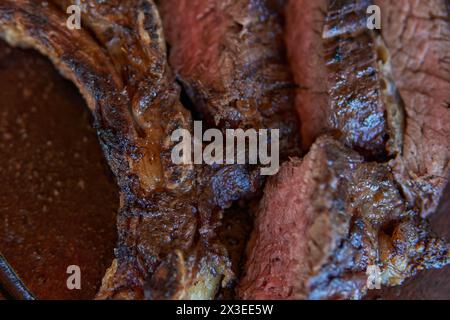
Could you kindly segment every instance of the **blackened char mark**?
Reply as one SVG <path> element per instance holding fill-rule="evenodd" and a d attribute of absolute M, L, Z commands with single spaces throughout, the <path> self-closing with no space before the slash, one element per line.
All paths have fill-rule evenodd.
<path fill-rule="evenodd" d="M 366 11 L 371 2 L 367 0 L 329 0 L 328 5 L 328 13 L 325 19 L 323 33 L 326 67 L 328 74 L 328 91 L 330 95 L 329 106 L 331 110 L 330 125 L 336 130 L 337 134 L 347 145 L 372 157 L 380 157 L 386 154 L 387 126 L 385 115 L 385 107 L 381 97 L 382 91 L 376 53 L 375 34 L 367 28 L 367 16 Z"/>
<path fill-rule="evenodd" d="M 288 2 L 285 10 L 287 18 L 286 35 L 288 54 L 298 88 L 296 94 L 296 108 L 300 118 L 303 144 L 308 149 L 314 141 L 324 133 L 331 133 L 350 147 L 362 153 L 367 159 L 384 161 L 401 152 L 404 126 L 403 102 L 397 90 L 393 77 L 390 55 L 381 36 L 367 26 L 368 17 L 367 9 L 372 2 L 364 0 L 316 1 L 293 0 Z"/>

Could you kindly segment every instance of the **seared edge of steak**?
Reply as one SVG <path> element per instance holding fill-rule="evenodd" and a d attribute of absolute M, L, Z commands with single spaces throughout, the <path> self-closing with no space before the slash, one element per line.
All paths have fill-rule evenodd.
<path fill-rule="evenodd" d="M 295 160 L 284 165 L 279 175 L 269 180 L 256 222 L 255 231 L 250 242 L 245 274 L 238 288 L 238 297 L 245 299 L 354 299 L 363 297 L 367 291 L 367 278 L 366 271 L 369 266 L 380 267 L 381 284 L 388 286 L 400 284 L 407 278 L 424 269 L 441 267 L 450 263 L 450 247 L 442 240 L 433 237 L 417 211 L 407 207 L 388 165 L 364 162 L 363 157 L 331 138 L 326 136 L 318 139 L 307 156 L 302 160 Z"/>
<path fill-rule="evenodd" d="M 342 0 L 338 1 L 328 1 L 328 12 L 325 18 L 322 37 L 324 42 L 325 52 L 325 63 L 328 74 L 328 91 L 330 95 L 331 127 L 337 130 L 345 143 L 352 148 L 370 156 L 383 158 L 389 148 L 391 152 L 398 152 L 401 148 L 402 127 L 403 121 L 401 117 L 402 108 L 401 99 L 397 92 L 390 73 L 389 64 L 389 54 L 382 42 L 381 37 L 367 27 L 368 16 L 366 11 L 370 4 L 370 0 Z M 387 143 L 390 134 L 391 142 Z"/>
<path fill-rule="evenodd" d="M 289 57 L 297 85 L 296 107 L 300 117 L 303 144 L 307 149 L 321 134 L 332 133 L 352 148 L 357 150 L 370 159 L 384 160 L 388 156 L 393 156 L 401 152 L 404 125 L 403 104 L 392 77 L 389 52 L 383 42 L 381 36 L 367 28 L 367 16 L 366 11 L 371 2 L 367 0 L 325 1 L 309 2 L 301 1 L 288 1 L 285 11 L 287 17 L 286 36 Z M 298 23 L 304 24 L 304 28 L 299 28 Z"/>

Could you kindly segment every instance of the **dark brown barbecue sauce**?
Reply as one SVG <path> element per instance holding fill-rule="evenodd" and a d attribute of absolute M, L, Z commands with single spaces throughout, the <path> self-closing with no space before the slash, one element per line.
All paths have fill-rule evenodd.
<path fill-rule="evenodd" d="M 91 126 L 91 115 L 84 101 L 73 84 L 66 80 L 57 72 L 49 61 L 34 51 L 11 48 L 0 41 L 0 245 L 0 251 L 35 295 L 41 299 L 92 299 L 100 286 L 102 277 L 112 261 L 116 237 L 116 214 L 118 206 L 118 190 L 104 158 L 94 130 Z M 68 265 L 78 265 L 81 270 L 81 290 L 67 290 L 66 281 L 69 276 L 66 272 Z"/>

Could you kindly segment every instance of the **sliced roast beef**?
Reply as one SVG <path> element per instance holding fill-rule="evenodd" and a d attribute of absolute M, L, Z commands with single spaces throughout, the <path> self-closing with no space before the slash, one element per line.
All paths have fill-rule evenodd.
<path fill-rule="evenodd" d="M 360 151 L 380 152 L 383 147 L 382 136 L 389 137 L 385 146 L 388 154 L 398 156 L 394 162 L 396 178 L 401 184 L 410 203 L 419 203 L 424 217 L 434 211 L 448 181 L 449 169 L 450 114 L 448 106 L 450 100 L 449 33 L 450 28 L 448 2 L 441 0 L 412 2 L 408 0 L 397 2 L 379 0 L 373 2 L 381 7 L 382 36 L 367 29 L 364 22 L 367 18 L 366 9 L 372 2 L 359 0 L 331 1 L 329 9 L 327 1 L 309 2 L 311 1 L 288 1 L 286 12 L 287 18 L 286 32 L 289 56 L 298 87 L 296 103 L 302 126 L 302 139 L 307 147 L 322 133 L 334 130 L 350 146 Z"/>
<path fill-rule="evenodd" d="M 302 142 L 305 149 L 308 149 L 319 136 L 329 130 L 329 122 L 326 120 L 330 117 L 329 104 L 329 99 L 327 89 L 327 72 L 325 67 L 324 48 L 323 42 L 321 37 L 327 8 L 327 0 L 319 0 L 315 1 L 305 0 L 288 0 L 286 4 L 286 26 L 285 31 L 288 56 L 297 87 L 295 100 L 296 110 L 300 118 Z"/>
<path fill-rule="evenodd" d="M 433 237 L 418 212 L 407 206 L 388 166 L 383 164 L 365 162 L 362 156 L 330 137 L 321 137 L 312 147 L 308 155 L 302 160 L 295 160 L 284 164 L 278 176 L 269 179 L 250 243 L 245 273 L 237 291 L 240 298 L 249 299 L 359 299 L 368 291 L 368 270 L 379 268 L 380 284 L 387 286 L 398 285 L 422 269 L 437 268 L 450 263 L 450 246 L 443 241 Z"/>
<path fill-rule="evenodd" d="M 449 178 L 450 130 L 450 13 L 446 0 L 414 1 L 405 0 L 397 1 L 378 0 L 374 2 L 380 6 L 382 15 L 382 34 L 392 56 L 393 72 L 397 86 L 405 103 L 406 117 L 406 131 L 404 137 L 404 145 L 402 156 L 395 160 L 394 165 L 397 179 L 402 185 L 409 201 L 420 206 L 424 215 L 434 212 Z"/>
<path fill-rule="evenodd" d="M 280 129 L 280 156 L 282 160 L 297 154 L 300 147 L 297 120 L 293 104 L 294 88 L 285 53 L 280 2 L 269 0 L 233 0 L 229 1 L 211 0 L 160 0 L 159 5 L 165 30 L 170 48 L 170 62 L 184 88 L 198 115 L 205 121 L 205 125 L 223 130 L 230 128 L 253 129 Z M 208 197 L 222 208 L 228 208 L 233 202 L 248 198 L 258 198 L 262 186 L 258 167 L 217 166 L 203 169 L 203 173 L 212 178 L 204 180 L 209 186 L 205 186 L 206 191 L 199 196 L 207 202 Z M 235 265 L 241 261 L 232 254 L 235 274 L 239 273 Z M 244 225 L 238 229 L 248 230 Z M 225 216 L 233 214 L 228 211 Z M 213 190 L 212 194 L 206 190 Z"/>
<path fill-rule="evenodd" d="M 301 1 L 289 1 L 287 7 L 287 39 L 290 59 L 298 86 L 296 105 L 303 125 L 304 142 L 311 143 L 325 132 L 333 133 L 334 138 L 326 137 L 319 138 L 303 161 L 298 160 L 285 164 L 278 176 L 269 181 L 255 224 L 255 229 L 249 244 L 244 276 L 237 291 L 240 298 L 274 299 L 299 299 L 362 298 L 368 290 L 368 270 L 379 270 L 381 285 L 396 286 L 422 269 L 442 267 L 450 262 L 449 245 L 433 236 L 421 216 L 424 212 L 419 192 L 411 195 L 403 184 L 416 185 L 418 181 L 386 163 L 366 162 L 368 157 L 383 161 L 387 155 L 397 156 L 394 163 L 402 162 L 408 143 L 403 144 L 407 138 L 408 130 L 404 133 L 404 103 L 396 83 L 400 75 L 395 74 L 395 49 L 391 53 L 381 36 L 367 28 L 367 9 L 371 2 L 363 0 L 339 0 L 312 4 Z M 449 23 L 440 15 L 437 20 Z M 423 55 L 417 55 L 416 59 L 423 61 Z M 305 26 L 298 30 L 297 23 Z M 420 62 L 419 67 L 429 62 Z"/>
<path fill-rule="evenodd" d="M 289 56 L 298 88 L 296 102 L 302 126 L 302 132 L 307 148 L 321 133 L 332 132 L 349 146 L 370 157 L 382 158 L 387 154 L 396 154 L 401 147 L 402 127 L 403 123 L 401 102 L 390 74 L 389 56 L 381 38 L 374 32 L 367 28 L 367 11 L 370 1 L 364 0 L 318 1 L 313 2 L 291 0 L 286 7 L 287 22 L 286 31 Z"/>
<path fill-rule="evenodd" d="M 297 121 L 293 107 L 293 83 L 285 55 L 282 24 L 279 1 L 267 0 L 161 0 L 159 2 L 167 39 L 170 45 L 170 64 L 180 79 L 190 98 L 209 126 L 223 128 L 259 129 L 263 128 L 280 129 L 280 148 L 282 157 L 295 153 L 298 147 L 298 132 Z"/>

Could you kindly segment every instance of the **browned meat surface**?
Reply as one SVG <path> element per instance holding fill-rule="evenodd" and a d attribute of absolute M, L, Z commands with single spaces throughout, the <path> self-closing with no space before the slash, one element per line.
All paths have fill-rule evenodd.
<path fill-rule="evenodd" d="M 372 2 L 368 0 L 341 0 L 337 1 L 329 1 L 328 12 L 326 17 L 322 36 L 324 40 L 326 68 L 328 72 L 328 85 L 331 127 L 336 128 L 346 144 L 356 150 L 376 156 L 384 156 L 388 147 L 392 153 L 398 150 L 400 146 L 385 146 L 390 133 L 395 140 L 395 134 L 402 134 L 402 132 L 389 132 L 388 118 L 391 113 L 384 88 L 388 86 L 389 80 L 383 72 L 382 67 L 388 57 L 387 51 L 382 47 L 382 43 L 377 43 L 377 36 L 367 28 L 367 8 Z M 400 122 L 404 119 L 392 119 L 399 121 L 393 126 L 401 126 Z"/>
<path fill-rule="evenodd" d="M 215 0 L 189 0 L 183 1 L 163 0 L 158 2 L 170 49 L 170 62 L 196 111 L 208 126 L 224 130 L 228 128 L 257 129 L 265 128 L 280 129 L 281 136 L 280 147 L 282 159 L 298 153 L 299 146 L 297 119 L 293 107 L 293 85 L 284 50 L 282 23 L 279 2 L 262 0 L 235 0 L 226 2 Z M 212 186 L 204 189 L 213 191 L 201 193 L 204 202 L 213 201 L 222 208 L 228 208 L 232 202 L 251 197 L 261 189 L 261 182 L 258 178 L 259 168 L 227 166 L 218 168 L 205 168 L 202 175 L 212 177 L 204 180 Z M 239 275 L 240 255 L 235 253 L 242 252 L 242 240 L 246 239 L 251 226 L 245 227 L 241 224 L 237 223 L 229 226 L 243 230 L 239 241 L 232 237 L 239 245 L 230 245 L 229 241 L 223 240 L 230 252 L 234 275 Z M 236 215 L 233 209 L 224 212 L 225 220 Z M 229 288 L 221 297 L 230 296 Z M 244 218 L 246 209 L 241 209 L 241 214 Z"/>
<path fill-rule="evenodd" d="M 405 103 L 406 111 L 406 131 L 404 137 L 404 145 L 402 157 L 398 157 L 394 163 L 397 179 L 402 185 L 409 201 L 417 203 L 421 208 L 424 216 L 434 212 L 444 189 L 448 182 L 449 172 L 450 136 L 450 12 L 444 0 L 417 1 L 402 0 L 398 1 L 387 1 L 379 0 L 375 1 L 382 8 L 382 34 L 391 53 L 393 70 L 396 83 Z"/>
<path fill-rule="evenodd" d="M 238 296 L 245 299 L 346 299 L 363 297 L 367 290 L 367 267 L 374 265 L 380 268 L 382 285 L 389 286 L 398 285 L 421 270 L 441 267 L 450 262 L 450 247 L 442 240 L 433 237 L 426 224 L 419 216 L 419 211 L 408 207 L 396 185 L 393 175 L 387 165 L 365 162 L 361 156 L 329 137 L 323 137 L 316 142 L 303 160 L 295 160 L 284 165 L 279 174 L 268 182 L 250 243 L 245 274 L 238 288 Z"/>
<path fill-rule="evenodd" d="M 424 269 L 441 267 L 449 263 L 449 245 L 435 238 L 421 217 L 427 213 L 422 196 L 427 203 L 427 192 L 442 195 L 439 184 L 425 186 L 419 176 L 401 170 L 404 158 L 415 159 L 412 154 L 404 154 L 408 149 L 407 139 L 417 139 L 418 143 L 428 143 L 430 150 L 422 150 L 427 158 L 445 159 L 437 169 L 448 166 L 448 109 L 440 108 L 440 113 L 428 112 L 426 101 L 417 102 L 424 114 L 431 114 L 426 123 L 434 128 L 438 136 L 444 134 L 447 140 L 438 140 L 437 154 L 433 153 L 434 143 L 418 133 L 412 138 L 408 136 L 418 114 L 412 114 L 409 98 L 403 106 L 401 79 L 414 79 L 417 83 L 414 93 L 420 92 L 419 85 L 429 73 L 424 68 L 421 80 L 417 81 L 414 74 L 395 73 L 398 54 L 382 37 L 366 28 L 366 10 L 370 2 L 363 0 L 330 1 L 302 6 L 302 1 L 290 1 L 287 7 L 287 38 L 290 59 L 299 88 L 297 94 L 297 108 L 306 125 L 301 127 L 307 143 L 311 143 L 324 132 L 330 132 L 350 149 L 329 138 L 319 138 L 303 161 L 293 161 L 286 164 L 277 177 L 269 181 L 255 224 L 255 229 L 248 247 L 245 274 L 238 288 L 238 295 L 243 298 L 284 299 L 362 298 L 367 292 L 367 268 L 374 265 L 380 268 L 382 286 L 395 286 Z M 420 69 L 428 64 L 423 53 L 440 56 L 442 86 L 436 96 L 441 98 L 449 83 L 445 63 L 446 49 L 437 50 L 447 36 L 448 20 L 442 13 L 436 16 L 442 36 L 436 38 L 434 45 L 436 49 L 429 51 L 417 42 L 414 47 L 425 50 L 419 52 L 412 50 L 404 52 L 408 63 L 417 59 L 416 67 Z M 369 156 L 379 160 L 388 160 L 387 155 L 396 156 L 394 170 L 390 164 L 365 162 Z M 310 10 L 313 14 L 304 22 L 306 31 L 296 29 L 296 22 L 308 14 L 303 10 Z M 445 184 L 449 171 L 441 170 L 435 180 Z M 410 27 L 411 39 L 415 38 L 417 23 Z M 421 192 L 411 192 L 411 186 L 425 187 Z M 384 27 L 396 18 L 394 10 Z M 420 124 L 418 128 L 426 131 L 422 118 L 418 117 Z M 429 35 L 430 30 L 425 28 L 416 33 Z M 403 35 L 398 33 L 391 38 L 393 43 Z M 404 107 L 408 116 L 404 132 Z M 402 30 L 409 30 L 406 23 Z M 431 15 L 433 10 L 425 10 Z"/>
<path fill-rule="evenodd" d="M 51 59 L 61 72 L 78 86 L 94 114 L 97 131 L 106 156 L 119 184 L 121 203 L 118 219 L 119 237 L 116 258 L 104 279 L 98 298 L 213 298 L 221 282 L 226 285 L 232 277 L 226 250 L 216 239 L 215 229 L 219 226 L 223 208 L 229 207 L 232 202 L 257 191 L 261 180 L 241 166 L 201 168 L 195 171 L 192 166 L 174 166 L 169 158 L 173 144 L 169 139 L 171 132 L 178 128 L 192 129 L 190 117 L 179 102 L 178 88 L 174 83 L 165 60 L 165 44 L 158 15 L 153 4 L 147 1 L 95 2 L 81 1 L 83 23 L 95 36 L 97 44 L 85 30 L 70 31 L 64 27 L 64 15 L 50 4 L 43 6 L 37 1 L 6 1 L 0 4 L 1 34 L 11 44 L 36 48 Z M 286 87 L 286 94 L 271 100 L 277 108 L 266 110 L 273 120 L 279 117 L 289 101 L 289 91 Z M 54 0 L 54 4 L 63 9 L 72 2 Z"/>
<path fill-rule="evenodd" d="M 285 55 L 282 33 L 282 21 L 279 4 L 273 1 L 259 0 L 230 1 L 204 0 L 187 1 L 161 0 L 159 4 L 170 50 L 170 62 L 197 112 L 206 122 L 209 127 L 217 127 L 223 130 L 229 128 L 256 129 L 267 128 L 280 129 L 281 137 L 281 158 L 298 153 L 299 144 L 297 120 L 293 108 L 293 86 Z M 236 201 L 251 196 L 261 188 L 261 182 L 256 175 L 255 168 L 248 167 L 237 170 L 232 166 L 205 169 L 204 176 L 210 175 L 211 187 L 212 192 L 202 194 L 205 199 L 209 197 L 223 199 L 215 202 L 223 208 L 228 207 L 232 200 Z M 234 275 L 239 275 L 240 256 L 235 253 L 243 251 L 225 241 L 230 252 Z M 245 227 L 238 243 L 242 243 L 248 233 L 249 227 Z M 234 211 L 225 211 L 225 220 L 235 215 Z M 244 226 L 237 223 L 235 227 L 240 228 Z M 245 209 L 240 209 L 244 218 Z M 232 189 L 228 186 L 234 180 Z"/>
<path fill-rule="evenodd" d="M 283 31 L 282 0 L 158 0 L 169 45 L 167 49 L 159 14 L 152 0 L 81 0 L 83 30 L 66 29 L 66 8 L 73 0 L 1 0 L 0 5 L 0 36 L 11 45 L 34 48 L 50 59 L 59 71 L 79 89 L 93 115 L 95 128 L 106 158 L 119 187 L 120 201 L 117 219 L 118 237 L 114 260 L 103 279 L 97 298 L 204 299 L 231 297 L 240 268 L 243 248 L 251 225 L 248 212 L 257 212 L 254 231 L 248 244 L 244 272 L 237 289 L 239 298 L 294 299 L 361 298 L 367 294 L 367 269 L 373 266 L 380 268 L 382 286 L 396 286 L 425 269 L 439 268 L 449 263 L 449 245 L 431 232 L 422 217 L 433 211 L 448 180 L 449 130 L 449 13 L 443 0 L 392 3 L 376 0 L 383 8 L 384 29 L 381 34 L 366 29 L 366 9 L 370 0 L 288 1 L 286 9 L 286 38 Z M 294 159 L 286 163 L 278 176 L 269 180 L 259 209 L 250 209 L 264 184 L 257 165 L 210 166 L 176 165 L 170 160 L 174 143 L 169 138 L 175 129 L 193 130 L 191 115 L 182 105 L 174 74 L 183 86 L 195 115 L 206 121 L 208 127 L 253 129 L 268 128 L 281 129 L 281 158 L 286 160 L 296 154 L 299 143 L 297 117 L 291 108 L 295 104 L 302 123 L 303 147 L 311 152 L 302 160 Z M 284 38 L 287 44 L 297 91 L 286 63 Z M 166 55 L 168 50 L 174 73 L 169 68 Z"/>
<path fill-rule="evenodd" d="M 294 153 L 298 147 L 297 122 L 292 106 L 293 100 L 293 85 L 285 56 L 283 39 L 282 20 L 279 13 L 280 7 L 276 1 L 262 0 L 234 0 L 230 1 L 210 0 L 159 0 L 165 30 L 170 47 L 170 62 L 195 106 L 210 126 L 222 128 L 267 128 L 280 129 L 280 147 L 282 158 Z"/>
<path fill-rule="evenodd" d="M 403 124 L 401 100 L 398 96 L 390 74 L 389 55 L 380 37 L 368 29 L 366 10 L 371 2 L 364 0 L 316 1 L 293 1 L 286 6 L 287 23 L 286 30 L 289 56 L 298 87 L 296 102 L 301 121 L 305 147 L 309 146 L 321 133 L 332 132 L 349 146 L 370 157 L 381 158 L 387 154 L 395 154 L 401 147 L 401 132 Z"/>

